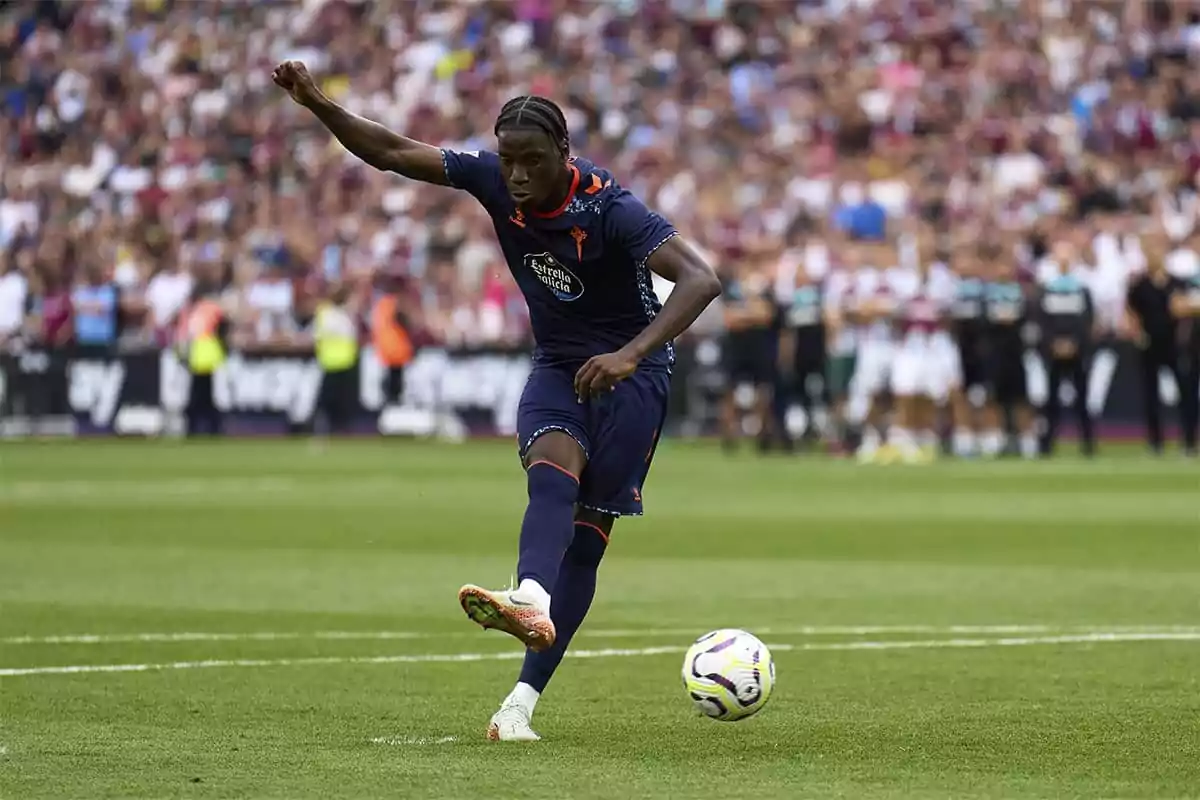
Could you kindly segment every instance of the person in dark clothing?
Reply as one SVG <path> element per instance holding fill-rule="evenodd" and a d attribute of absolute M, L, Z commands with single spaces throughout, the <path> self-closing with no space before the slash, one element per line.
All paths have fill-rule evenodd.
<path fill-rule="evenodd" d="M 1190 457 L 1197 457 L 1197 429 L 1200 425 L 1200 270 L 1178 283 L 1169 306 L 1178 323 L 1177 333 L 1180 344 L 1180 397 L 1190 398 L 1191 408 L 1191 433 L 1185 428 L 1184 434 L 1193 445 L 1185 453 Z"/>
<path fill-rule="evenodd" d="M 1060 388 L 1064 381 L 1070 380 L 1075 390 L 1075 411 L 1078 419 L 1083 454 L 1090 457 L 1095 451 L 1093 423 L 1087 405 L 1090 347 L 1094 322 L 1094 305 L 1089 289 L 1077 275 L 1072 274 L 1070 265 L 1075 261 L 1074 254 L 1061 247 L 1057 255 L 1059 274 L 1046 282 L 1037 296 L 1037 316 L 1039 324 L 1041 349 L 1048 373 L 1048 393 L 1043 411 L 1046 425 L 1040 449 L 1044 455 L 1052 455 L 1056 441 L 1061 413 Z"/>
<path fill-rule="evenodd" d="M 758 424 L 760 450 L 766 450 L 771 444 L 771 390 L 775 374 L 775 359 L 776 308 L 771 297 L 770 286 L 762 275 L 754 274 L 745 277 L 728 275 L 722 279 L 723 289 L 724 319 L 726 330 L 722 345 L 725 375 L 727 383 L 721 410 L 722 444 L 728 451 L 736 446 L 740 424 L 736 395 L 739 386 L 748 385 L 753 390 L 752 413 Z"/>
<path fill-rule="evenodd" d="M 792 291 L 786 298 L 781 298 L 781 327 L 779 349 L 780 382 L 787 401 L 798 398 L 808 420 L 803 437 L 805 443 L 813 443 L 819 435 L 814 416 L 819 409 L 829 410 L 831 403 L 827 373 L 826 331 L 824 293 L 822 282 L 814 279 L 803 265 L 796 270 L 796 281 Z M 782 432 L 786 430 L 782 419 L 777 419 L 776 423 Z M 784 442 L 790 446 L 790 439 L 784 435 Z"/>
<path fill-rule="evenodd" d="M 1131 283 L 1127 295 L 1127 309 L 1131 332 L 1139 350 L 1147 442 L 1154 453 L 1162 453 L 1163 439 L 1161 420 L 1162 402 L 1159 389 L 1159 374 L 1164 368 L 1170 372 L 1179 390 L 1181 434 L 1185 451 L 1195 453 L 1197 445 L 1197 391 L 1194 384 L 1192 358 L 1187 357 L 1190 332 L 1184 329 L 1191 320 L 1173 313 L 1172 300 L 1176 295 L 1187 297 L 1187 283 L 1167 273 L 1161 254 L 1155 254 L 1148 260 L 1147 271 Z"/>
<path fill-rule="evenodd" d="M 996 263 L 985 289 L 984 319 L 984 371 L 989 400 L 1008 435 L 1007 453 L 1018 452 L 1029 459 L 1037 455 L 1037 443 L 1029 401 L 1024 353 L 1030 314 L 1027 301 L 1029 287 L 1015 263 Z"/>

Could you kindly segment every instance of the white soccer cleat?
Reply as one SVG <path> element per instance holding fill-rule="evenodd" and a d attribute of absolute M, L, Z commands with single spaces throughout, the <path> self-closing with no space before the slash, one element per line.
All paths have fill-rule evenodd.
<path fill-rule="evenodd" d="M 540 736 L 532 730 L 530 714 L 526 708 L 518 704 L 505 703 L 491 719 L 487 731 L 487 740 L 495 741 L 532 742 L 541 740 Z"/>
<path fill-rule="evenodd" d="M 556 631 L 548 612 L 535 601 L 522 595 L 520 590 L 492 591 L 473 585 L 464 585 L 459 592 L 459 601 L 467 616 L 485 629 L 496 629 L 512 635 L 533 651 L 540 652 L 550 648 L 555 643 Z"/>

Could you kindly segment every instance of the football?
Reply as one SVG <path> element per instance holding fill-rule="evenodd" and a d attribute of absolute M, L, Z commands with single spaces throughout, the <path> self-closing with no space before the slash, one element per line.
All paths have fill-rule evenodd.
<path fill-rule="evenodd" d="M 687 651 L 682 668 L 682 675 L 685 689 L 698 710 L 704 715 L 720 721 L 738 721 L 754 715 L 764 707 L 770 698 L 775 680 L 774 662 L 769 650 L 763 642 L 748 632 L 735 629 L 721 629 L 706 634 L 695 641 Z"/>

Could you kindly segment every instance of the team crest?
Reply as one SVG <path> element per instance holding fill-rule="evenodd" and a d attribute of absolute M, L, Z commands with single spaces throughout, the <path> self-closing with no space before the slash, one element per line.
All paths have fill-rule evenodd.
<path fill-rule="evenodd" d="M 571 229 L 570 234 L 576 245 L 578 261 L 583 261 L 583 243 L 587 238 L 588 234 L 579 227 L 575 226 Z"/>
<path fill-rule="evenodd" d="M 524 264 L 543 284 L 547 286 L 557 299 L 564 302 L 570 302 L 578 299 L 584 292 L 584 287 L 580 279 L 572 272 L 555 259 L 549 252 L 537 254 L 528 254 L 524 256 Z"/>

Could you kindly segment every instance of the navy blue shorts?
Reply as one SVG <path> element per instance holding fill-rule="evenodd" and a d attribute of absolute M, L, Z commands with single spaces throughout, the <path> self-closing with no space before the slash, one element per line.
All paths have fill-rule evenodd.
<path fill-rule="evenodd" d="M 613 516 L 635 516 L 643 513 L 642 490 L 666 416 L 670 379 L 666 372 L 640 370 L 617 385 L 615 390 L 579 404 L 574 388 L 575 369 L 556 366 L 535 366 L 527 382 L 520 401 L 517 420 L 518 442 L 522 460 L 537 437 L 551 431 L 564 431 L 579 444 L 588 460 L 580 480 L 579 506 Z"/>

